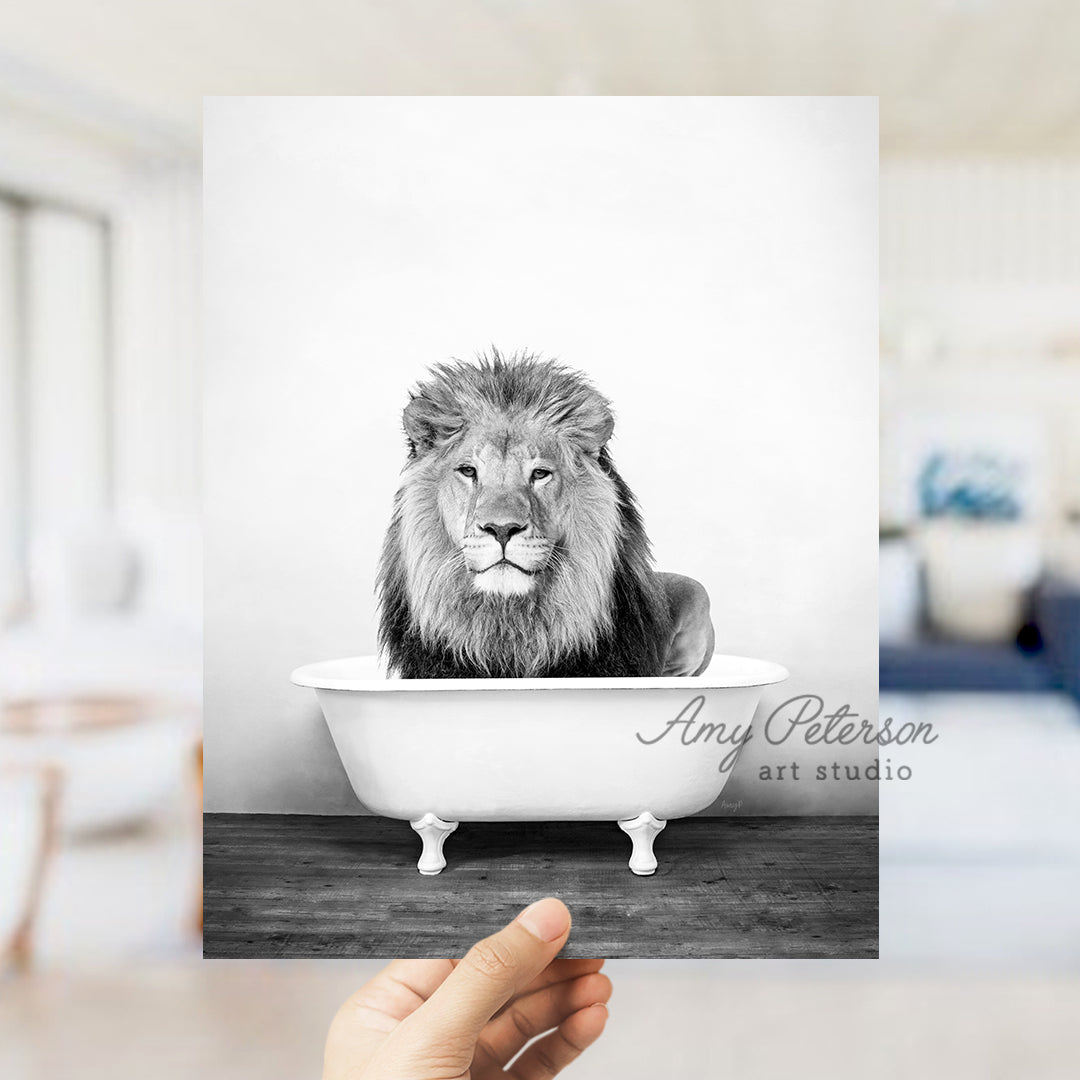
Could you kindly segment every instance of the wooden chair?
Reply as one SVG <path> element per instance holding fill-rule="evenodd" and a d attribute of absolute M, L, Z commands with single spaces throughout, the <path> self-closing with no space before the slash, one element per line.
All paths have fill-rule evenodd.
<path fill-rule="evenodd" d="M 29 799 L 37 803 L 35 810 L 38 819 L 33 847 L 27 854 L 31 862 L 21 897 L 16 897 L 16 915 L 7 940 L 0 940 L 0 974 L 8 967 L 23 973 L 32 966 L 34 933 L 44 895 L 49 863 L 57 847 L 58 812 L 62 778 L 59 769 L 49 766 L 0 766 L 0 786 L 7 782 L 30 787 Z M 9 881 L 19 888 L 18 875 L 13 872 Z"/>

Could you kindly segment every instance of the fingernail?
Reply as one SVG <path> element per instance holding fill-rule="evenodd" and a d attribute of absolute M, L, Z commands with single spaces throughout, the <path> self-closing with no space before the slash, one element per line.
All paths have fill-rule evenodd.
<path fill-rule="evenodd" d="M 526 930 L 543 942 L 552 942 L 564 934 L 569 929 L 570 917 L 567 908 L 557 898 L 549 897 L 533 903 L 518 915 L 518 920 Z"/>

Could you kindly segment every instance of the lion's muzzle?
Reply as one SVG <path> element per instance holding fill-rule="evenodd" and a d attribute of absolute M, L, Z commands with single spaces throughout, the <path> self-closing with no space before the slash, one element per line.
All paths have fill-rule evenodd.
<path fill-rule="evenodd" d="M 462 548 L 466 566 L 472 575 L 475 588 L 481 591 L 509 595 L 521 595 L 530 592 L 536 585 L 535 579 L 546 567 L 554 546 L 546 538 L 533 535 L 530 525 L 517 523 L 486 523 L 478 526 L 473 533 L 465 537 Z"/>

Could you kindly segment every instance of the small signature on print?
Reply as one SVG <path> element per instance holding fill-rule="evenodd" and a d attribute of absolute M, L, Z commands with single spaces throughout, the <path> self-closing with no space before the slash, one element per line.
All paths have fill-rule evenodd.
<path fill-rule="evenodd" d="M 791 698 L 777 706 L 760 727 L 761 736 L 771 745 L 778 746 L 800 739 L 809 746 L 836 746 L 899 747 L 934 744 L 939 737 L 929 721 L 896 723 L 892 717 L 886 717 L 875 723 L 855 712 L 846 703 L 829 711 L 823 698 L 814 694 L 802 694 Z M 728 748 L 719 765 L 720 772 L 727 772 L 733 767 L 743 749 L 755 736 L 756 729 L 750 724 L 713 723 L 699 717 L 706 703 L 705 695 L 698 695 L 689 701 L 674 718 L 667 721 L 656 731 L 635 733 L 637 740 L 644 745 L 678 742 L 685 746 L 716 744 Z M 803 780 L 810 768 L 814 780 L 908 780 L 913 772 L 908 765 L 894 766 L 890 757 L 882 761 L 877 757 L 863 765 L 836 762 L 806 766 L 796 761 L 782 765 L 761 765 L 760 780 Z"/>

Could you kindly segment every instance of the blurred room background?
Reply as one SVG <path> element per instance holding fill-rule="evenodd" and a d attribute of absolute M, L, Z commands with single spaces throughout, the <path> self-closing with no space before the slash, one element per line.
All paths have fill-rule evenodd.
<path fill-rule="evenodd" d="M 199 843 L 197 758 L 201 703 L 201 609 L 199 455 L 200 166 L 198 133 L 164 135 L 130 103 L 82 92 L 73 72 L 35 64 L 27 52 L 0 55 L 0 783 L 0 843 L 6 863 L 0 875 L 0 937 L 24 964 L 79 963 L 147 951 L 197 948 Z"/>
<path fill-rule="evenodd" d="M 1080 842 L 1075 826 L 1080 819 L 1080 423 L 1080 164 L 1066 152 L 899 157 L 882 165 L 881 258 L 880 715 L 933 723 L 937 743 L 892 753 L 913 768 L 910 782 L 881 785 L 882 955 L 1071 965 L 1080 963 Z"/>
<path fill-rule="evenodd" d="M 775 0 L 636 4 L 468 0 L 462 4 L 169 0 L 154 4 L 41 0 L 0 10 L 0 968 L 0 1074 L 13 1077 L 294 1076 L 313 1071 L 333 1005 L 367 973 L 365 965 L 208 965 L 197 962 L 199 652 L 199 149 L 202 93 L 762 93 L 880 95 L 882 168 L 881 716 L 931 718 L 940 741 L 915 758 L 907 787 L 882 785 L 882 964 L 803 968 L 620 962 L 607 1036 L 572 1076 L 711 1075 L 722 1061 L 731 1075 L 884 1076 L 1067 1076 L 1075 1074 L 1080 875 L 1076 618 L 1080 381 L 1080 11 L 1070 0 Z"/>

